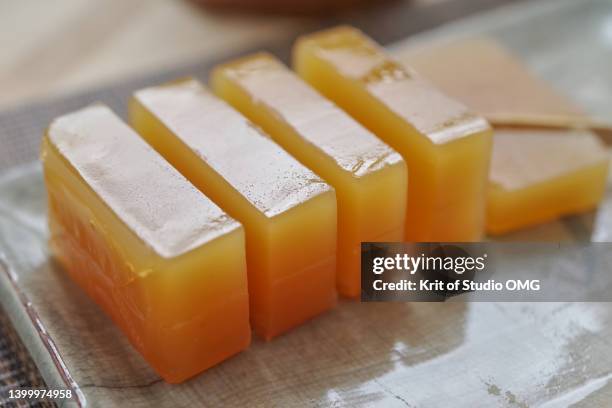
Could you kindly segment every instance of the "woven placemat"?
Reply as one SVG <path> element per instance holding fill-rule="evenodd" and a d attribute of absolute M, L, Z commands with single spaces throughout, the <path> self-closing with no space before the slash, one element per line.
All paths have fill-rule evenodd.
<path fill-rule="evenodd" d="M 49 100 L 0 112 L 0 174 L 15 166 L 36 160 L 41 136 L 49 122 L 55 117 L 95 102 L 105 103 L 125 118 L 127 100 L 134 90 L 189 74 L 206 82 L 211 67 L 227 58 L 262 49 L 272 52 L 287 63 L 294 38 L 285 38 L 276 43 L 231 53 L 212 60 L 203 61 L 116 83 L 110 86 L 93 89 L 66 97 Z M 504 4 L 526 0 L 454 0 L 422 7 L 413 7 L 410 1 L 393 3 L 384 9 L 376 9 L 342 19 L 335 18 L 321 21 L 320 28 L 342 23 L 352 24 L 362 29 L 383 44 L 387 44 L 424 30 Z M 45 383 L 27 351 L 19 339 L 4 310 L 0 309 L 0 396 L 6 395 L 9 389 L 31 387 L 44 387 Z M 0 406 L 56 406 L 51 402 L 11 402 L 0 400 Z"/>
<path fill-rule="evenodd" d="M 29 387 L 44 388 L 45 384 L 29 354 L 13 328 L 4 310 L 0 306 L 0 396 L 6 396 L 11 389 Z M 29 404 L 26 401 L 14 402 L 3 401 L 0 397 L 0 406 L 12 407 L 30 406 L 51 407 L 56 406 L 51 402 L 40 402 Z"/>

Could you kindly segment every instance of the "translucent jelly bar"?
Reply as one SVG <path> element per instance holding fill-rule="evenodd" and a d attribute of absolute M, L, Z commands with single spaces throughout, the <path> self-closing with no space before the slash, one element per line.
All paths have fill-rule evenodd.
<path fill-rule="evenodd" d="M 250 342 L 250 335 L 244 233 L 242 227 L 202 194 L 105 106 L 97 105 L 60 117 L 52 122 L 42 142 L 42 158 L 47 189 L 51 248 L 54 255 L 69 274 L 126 334 L 133 345 L 167 382 L 180 382 L 246 348 Z"/>
<path fill-rule="evenodd" d="M 567 98 L 559 94 L 550 85 L 533 74 L 512 54 L 494 41 L 486 38 L 471 38 L 466 40 L 401 52 L 398 58 L 452 97 L 457 99 L 489 120 L 491 124 L 519 125 L 540 119 L 566 118 L 572 120 L 584 121 L 586 117 L 583 111 Z"/>
<path fill-rule="evenodd" d="M 457 102 L 447 97 L 387 56 L 383 50 L 358 30 L 348 27 L 341 27 L 303 37 L 294 46 L 294 67 L 299 74 L 322 93 L 340 106 L 403 156 L 407 164 L 410 177 L 408 196 L 406 227 L 406 239 L 412 241 L 469 241 L 481 239 L 484 227 L 486 183 L 491 149 L 491 131 L 487 122 Z"/>
<path fill-rule="evenodd" d="M 513 129 L 496 129 L 493 144 L 487 215 L 487 231 L 492 234 L 501 234 L 596 207 L 603 197 L 609 160 L 605 146 L 592 133 L 576 131 L 532 130 L 526 127 Z M 402 59 L 418 69 L 420 74 L 495 122 L 516 124 L 527 123 L 538 124 L 539 118 L 568 118 L 569 122 L 587 118 L 571 101 L 554 91 L 551 86 L 535 76 L 515 58 L 492 40 L 484 39 L 472 39 L 455 43 L 432 47 L 406 54 Z"/>
<path fill-rule="evenodd" d="M 219 67 L 214 71 L 211 84 L 216 93 L 264 129 L 276 141 L 295 157 L 327 181 L 336 190 L 338 205 L 338 236 L 337 283 L 339 292 L 345 296 L 356 297 L 360 295 L 361 284 L 360 275 L 360 243 L 370 241 L 403 241 L 406 206 L 407 186 L 407 170 L 401 156 L 360 125 L 344 112 L 319 94 L 272 56 L 267 54 L 258 54 Z"/>
<path fill-rule="evenodd" d="M 487 216 L 487 232 L 494 234 L 506 233 L 524 227 L 556 219 L 561 216 L 586 211 L 595 208 L 604 196 L 610 156 L 597 136 L 586 131 L 558 131 L 510 129 L 506 130 L 496 130 L 490 178 L 489 205 Z"/>
<path fill-rule="evenodd" d="M 130 104 L 130 118 L 136 129 L 190 180 L 232 216 L 244 224 L 246 235 L 247 263 L 252 325 L 259 336 L 270 339 L 332 307 L 336 301 L 335 279 L 336 247 L 336 203 L 334 190 L 277 145 L 244 117 L 228 105 L 211 94 L 195 79 L 146 89 L 136 92 Z"/>

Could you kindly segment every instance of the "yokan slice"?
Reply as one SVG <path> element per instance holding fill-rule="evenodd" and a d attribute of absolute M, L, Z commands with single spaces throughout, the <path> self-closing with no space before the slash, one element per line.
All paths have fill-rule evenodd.
<path fill-rule="evenodd" d="M 470 111 L 462 104 L 448 97 L 388 56 L 384 50 L 358 30 L 348 27 L 339 27 L 300 38 L 294 48 L 294 67 L 299 74 L 322 93 L 340 106 L 403 156 L 407 164 L 410 176 L 406 225 L 406 238 L 411 241 L 466 241 L 479 240 L 483 234 L 485 210 L 487 177 L 491 151 L 491 129 L 486 120 Z"/>
<path fill-rule="evenodd" d="M 522 129 L 501 129 L 495 131 L 493 154 L 490 177 L 489 200 L 487 215 L 487 231 L 492 234 L 506 233 L 520 228 L 554 220 L 562 216 L 594 209 L 604 196 L 610 157 L 603 144 L 596 135 L 585 131 L 536 130 Z"/>
<path fill-rule="evenodd" d="M 353 298 L 359 296 L 361 287 L 360 272 L 360 243 L 370 241 L 402 241 L 404 234 L 407 188 L 407 172 L 405 164 L 400 155 L 369 132 L 347 114 L 306 84 L 279 61 L 269 54 L 258 54 L 219 66 L 214 70 L 211 80 L 211 85 L 216 93 L 264 129 L 269 135 L 289 152 L 335 188 L 338 202 L 338 262 L 337 281 L 339 293 Z"/>
<path fill-rule="evenodd" d="M 336 203 L 334 190 L 322 180 L 292 157 L 237 111 L 213 95 L 194 79 L 137 91 L 130 104 L 130 120 L 145 139 L 200 189 L 232 216 L 243 224 L 246 232 L 247 263 L 252 325 L 259 336 L 269 339 L 294 327 L 332 307 L 336 301 L 335 279 L 336 249 Z"/>
<path fill-rule="evenodd" d="M 491 40 L 480 38 L 426 48 L 417 52 L 407 53 L 403 59 L 418 69 L 420 74 L 447 92 L 489 118 L 494 123 L 515 125 L 515 128 L 495 128 L 487 209 L 487 231 L 492 234 L 504 233 L 595 208 L 604 196 L 610 156 L 602 142 L 592 132 L 564 129 L 557 125 L 566 122 L 568 128 L 589 123 L 590 119 L 568 99 L 554 90 L 550 85 L 536 76 L 505 49 Z M 544 129 L 549 123 L 548 118 L 552 119 L 552 129 Z M 474 66 L 480 67 L 478 71 L 472 70 Z"/>
<path fill-rule="evenodd" d="M 50 245 L 54 255 L 69 274 L 111 317 L 145 358 L 167 382 L 180 382 L 246 348 L 250 342 L 246 264 L 243 228 L 200 192 L 106 107 L 98 104 L 58 118 L 51 123 L 42 143 L 42 158 L 48 197 Z"/>

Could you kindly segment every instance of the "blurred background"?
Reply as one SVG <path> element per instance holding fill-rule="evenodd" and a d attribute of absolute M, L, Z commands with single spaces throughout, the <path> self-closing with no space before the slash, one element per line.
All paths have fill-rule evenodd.
<path fill-rule="evenodd" d="M 353 23 L 384 43 L 398 40 L 408 35 L 482 10 L 517 1 L 507 0 L 193 0 L 106 0 L 102 1 L 82 0 L 1 0 L 0 5 L 0 109 L 23 104 L 41 97 L 47 97 L 105 84 L 119 79 L 141 75 L 212 57 L 220 58 L 268 44 L 289 44 L 297 34 L 343 21 Z"/>

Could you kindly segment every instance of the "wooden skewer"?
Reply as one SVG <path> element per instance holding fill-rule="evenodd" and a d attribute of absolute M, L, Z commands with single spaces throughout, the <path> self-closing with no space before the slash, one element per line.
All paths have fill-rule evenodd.
<path fill-rule="evenodd" d="M 493 126 L 504 127 L 523 127 L 555 129 L 572 129 L 589 130 L 595 133 L 608 145 L 612 145 L 612 123 L 610 123 L 582 116 L 560 115 L 520 114 L 491 114 L 485 115 L 487 119 Z"/>

